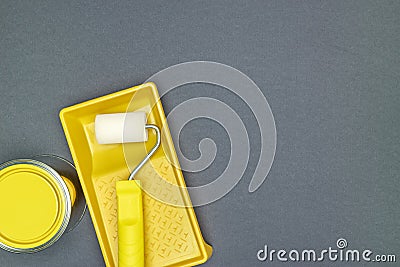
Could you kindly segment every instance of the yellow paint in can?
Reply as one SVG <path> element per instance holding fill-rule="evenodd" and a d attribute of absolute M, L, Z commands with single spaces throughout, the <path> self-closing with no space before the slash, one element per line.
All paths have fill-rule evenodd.
<path fill-rule="evenodd" d="M 6 167 L 0 170 L 0 212 L 1 216 L 0 225 L 0 242 L 2 246 L 14 252 L 33 252 L 53 243 L 60 237 L 65 228 L 68 223 L 71 210 L 71 200 L 66 182 L 62 183 L 63 179 L 59 179 L 50 171 L 39 165 L 21 162 Z"/>

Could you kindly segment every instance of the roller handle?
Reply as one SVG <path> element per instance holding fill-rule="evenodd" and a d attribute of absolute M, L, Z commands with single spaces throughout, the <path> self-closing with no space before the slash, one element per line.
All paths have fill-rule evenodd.
<path fill-rule="evenodd" d="M 144 267 L 144 244 L 143 221 L 142 194 L 140 186 L 140 181 L 136 180 L 132 180 L 130 181 L 118 181 L 116 184 L 118 207 L 118 259 L 119 257 L 118 263 L 119 267 Z"/>

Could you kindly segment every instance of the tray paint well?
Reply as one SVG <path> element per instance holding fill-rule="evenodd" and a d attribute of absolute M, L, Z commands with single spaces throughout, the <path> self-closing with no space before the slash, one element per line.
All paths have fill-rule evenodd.
<path fill-rule="evenodd" d="M 136 179 L 140 180 L 144 189 L 143 203 L 144 209 L 145 266 L 194 266 L 205 262 L 212 255 L 212 248 L 204 242 L 190 198 L 186 189 L 184 179 L 178 161 L 156 86 L 152 82 L 137 86 L 66 108 L 60 112 L 60 117 L 72 156 L 76 166 L 106 265 L 111 266 L 118 266 L 117 203 L 115 185 L 116 181 L 127 179 L 131 170 L 139 163 L 154 144 L 155 138 L 153 133 L 149 131 L 149 140 L 144 143 L 137 143 L 106 145 L 101 145 L 96 142 L 94 131 L 94 122 L 96 114 L 102 114 L 141 111 L 145 110 L 148 115 L 147 122 L 159 126 L 162 132 L 162 139 L 161 146 L 146 165 L 137 174 Z"/>

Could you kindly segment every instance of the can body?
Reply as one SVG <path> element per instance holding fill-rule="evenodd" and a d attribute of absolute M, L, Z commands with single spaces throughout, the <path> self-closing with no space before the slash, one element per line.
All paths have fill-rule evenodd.
<path fill-rule="evenodd" d="M 21 159 L 9 161 L 0 165 L 0 212 L 1 216 L 0 225 L 0 247 L 8 251 L 18 253 L 31 253 L 40 251 L 54 244 L 71 225 L 71 216 L 76 205 L 82 213 L 78 219 L 74 218 L 74 222 L 79 221 L 86 207 L 84 202 L 82 212 L 82 198 L 80 195 L 81 188 L 69 176 L 74 176 L 74 166 L 70 164 L 71 171 L 65 176 L 65 170 L 61 170 L 63 163 L 66 167 L 67 162 L 61 158 L 49 155 L 45 155 L 27 159 Z"/>

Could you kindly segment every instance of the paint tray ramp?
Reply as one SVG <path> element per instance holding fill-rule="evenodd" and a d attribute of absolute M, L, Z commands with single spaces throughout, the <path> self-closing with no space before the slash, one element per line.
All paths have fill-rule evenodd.
<path fill-rule="evenodd" d="M 155 136 L 149 131 L 149 141 L 142 143 L 131 143 L 108 145 L 101 145 L 96 142 L 94 128 L 95 115 L 100 114 L 133 112 L 141 110 L 147 112 L 147 123 L 158 125 L 162 132 L 161 146 L 134 178 L 141 181 L 143 189 L 144 226 L 145 246 L 145 266 L 194 266 L 205 262 L 212 255 L 212 249 L 203 239 L 194 210 L 191 204 L 167 124 L 156 86 L 152 82 L 137 86 L 66 108 L 60 112 L 60 117 L 71 153 L 76 166 L 106 265 L 111 266 L 118 266 L 118 250 L 116 181 L 127 179 L 131 170 L 140 162 L 155 143 Z"/>

